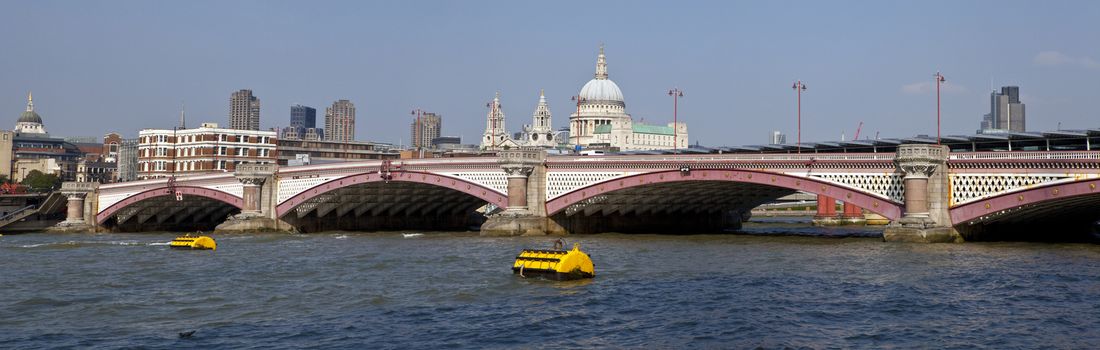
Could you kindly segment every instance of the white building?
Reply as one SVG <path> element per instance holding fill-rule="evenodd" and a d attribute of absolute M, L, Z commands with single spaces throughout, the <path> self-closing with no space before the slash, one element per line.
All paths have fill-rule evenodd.
<path fill-rule="evenodd" d="M 30 92 L 28 94 L 28 101 L 26 110 L 18 120 L 13 131 L 22 134 L 40 134 L 47 135 L 42 119 L 34 110 L 33 98 Z"/>
<path fill-rule="evenodd" d="M 562 132 L 553 130 L 552 121 L 552 116 L 547 103 L 544 92 L 540 90 L 540 95 L 538 104 L 533 114 L 532 124 L 524 126 L 520 139 L 515 141 L 521 145 L 529 147 L 552 148 L 556 147 L 559 143 L 559 136 Z"/>
<path fill-rule="evenodd" d="M 570 116 L 569 143 L 586 147 L 598 147 L 603 146 L 616 147 L 623 151 L 683 148 L 687 148 L 689 143 L 686 123 L 669 123 L 664 126 L 635 123 L 625 109 L 625 103 L 623 95 L 618 85 L 608 78 L 608 69 L 602 45 L 598 55 L 595 77 L 583 86 L 579 94 L 578 110 Z"/>
<path fill-rule="evenodd" d="M 487 115 L 487 121 L 486 128 L 481 139 L 480 148 L 483 150 L 499 150 L 509 148 L 514 148 L 518 146 L 516 142 L 512 140 L 505 128 L 505 115 L 501 107 L 500 98 L 500 94 L 498 91 L 495 96 L 488 106 L 490 110 Z"/>

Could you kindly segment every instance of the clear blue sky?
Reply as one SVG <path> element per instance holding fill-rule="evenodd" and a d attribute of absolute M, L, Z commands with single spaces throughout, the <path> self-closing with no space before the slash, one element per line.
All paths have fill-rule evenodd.
<path fill-rule="evenodd" d="M 263 128 L 288 125 L 290 104 L 301 103 L 322 110 L 336 99 L 349 99 L 357 105 L 357 139 L 387 142 L 408 141 L 409 111 L 417 107 L 444 115 L 444 133 L 473 143 L 484 129 L 487 100 L 501 90 L 509 131 L 530 123 L 540 87 L 545 89 L 557 127 L 566 126 L 573 106 L 569 100 L 593 74 L 598 44 L 605 43 L 611 78 L 623 89 L 629 114 L 653 123 L 672 121 L 672 99 L 665 94 L 674 85 L 686 91 L 678 115 L 689 124 L 690 139 L 706 145 L 761 144 L 771 130 L 780 130 L 795 138 L 795 96 L 790 84 L 801 78 L 810 89 L 803 95 L 803 141 L 850 139 L 860 121 L 865 121 L 863 135 L 890 137 L 935 134 L 935 97 L 932 76 L 938 69 L 947 77 L 943 101 L 944 134 L 972 134 L 989 105 L 989 85 L 1020 85 L 1030 131 L 1100 127 L 1096 99 L 1100 70 L 1100 1 L 757 1 L 753 2 L 531 1 L 293 1 L 4 1 L 0 2 L 0 112 L 10 129 L 25 107 L 25 92 L 33 89 L 38 110 L 51 134 L 62 136 L 98 136 L 114 130 L 132 138 L 140 128 L 167 128 L 175 125 L 181 101 L 186 101 L 189 124 L 210 120 L 226 125 L 230 92 L 249 87 L 261 98 Z"/>

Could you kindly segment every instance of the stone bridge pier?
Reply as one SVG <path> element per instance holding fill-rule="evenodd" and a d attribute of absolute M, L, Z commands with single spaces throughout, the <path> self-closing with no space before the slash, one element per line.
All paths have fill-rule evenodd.
<path fill-rule="evenodd" d="M 490 215 L 481 227 L 481 234 L 488 236 L 507 236 L 530 235 L 565 234 L 565 230 L 547 217 L 545 202 L 546 178 L 545 151 L 540 149 L 515 149 L 498 152 L 498 163 L 507 176 L 508 207 L 499 212 Z"/>
<path fill-rule="evenodd" d="M 95 193 L 98 188 L 99 183 L 89 182 L 64 182 L 60 191 L 67 201 L 66 206 L 66 219 L 55 226 L 48 229 L 49 232 L 93 232 L 97 226 L 95 220 L 96 206 Z"/>
<path fill-rule="evenodd" d="M 950 189 L 946 163 L 949 151 L 946 145 L 905 144 L 898 147 L 895 163 L 899 171 L 903 173 L 904 195 L 904 210 L 902 218 L 888 225 L 883 232 L 885 241 L 934 243 L 962 242 L 963 238 L 953 226 L 949 212 Z"/>
<path fill-rule="evenodd" d="M 224 222 L 216 227 L 216 231 L 220 233 L 282 232 L 292 232 L 296 229 L 291 225 L 279 219 L 276 213 L 276 202 L 274 198 L 277 191 L 276 164 L 264 164 L 244 163 L 237 165 L 234 175 L 242 185 L 242 194 L 243 206 L 239 214 L 231 216 Z"/>

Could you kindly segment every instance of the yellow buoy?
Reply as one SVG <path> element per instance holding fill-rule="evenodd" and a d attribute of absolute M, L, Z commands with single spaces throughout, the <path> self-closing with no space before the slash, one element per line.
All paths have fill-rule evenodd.
<path fill-rule="evenodd" d="M 193 236 L 189 235 L 179 236 L 172 240 L 169 245 L 171 248 L 184 249 L 207 249 L 216 250 L 216 243 L 214 239 L 208 236 Z"/>
<path fill-rule="evenodd" d="M 594 264 L 588 255 L 579 249 L 579 244 L 575 243 L 572 250 L 547 250 L 525 249 L 517 256 L 512 269 L 514 273 L 526 277 L 543 277 L 556 280 L 570 280 L 594 277 Z"/>

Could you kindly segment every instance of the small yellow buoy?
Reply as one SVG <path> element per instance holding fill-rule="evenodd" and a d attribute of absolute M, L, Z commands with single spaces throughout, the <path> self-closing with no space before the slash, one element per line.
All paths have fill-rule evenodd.
<path fill-rule="evenodd" d="M 525 249 L 518 255 L 512 269 L 514 273 L 526 277 L 537 276 L 557 280 L 570 280 L 594 277 L 594 264 L 588 255 L 579 249 L 579 244 L 575 243 L 572 250 L 547 250 Z"/>
<path fill-rule="evenodd" d="M 214 239 L 208 236 L 192 236 L 189 234 L 183 236 L 179 236 L 172 240 L 169 245 L 171 248 L 184 249 L 205 249 L 216 250 L 216 243 Z"/>

